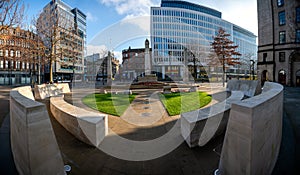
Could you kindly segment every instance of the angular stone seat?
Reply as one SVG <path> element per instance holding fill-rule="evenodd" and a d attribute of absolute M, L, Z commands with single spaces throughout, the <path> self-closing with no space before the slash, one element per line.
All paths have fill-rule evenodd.
<path fill-rule="evenodd" d="M 35 101 L 30 86 L 26 86 L 13 89 L 10 93 L 10 107 L 11 149 L 16 167 L 19 174 L 27 174 L 38 175 L 43 174 L 47 175 L 58 174 L 64 175 L 63 161 L 61 155 L 49 117 L 47 110 L 44 104 Z"/>
<path fill-rule="evenodd" d="M 85 143 L 93 146 L 98 147 L 100 143 L 108 133 L 108 122 L 107 115 L 97 113 L 86 110 L 72 105 L 68 103 L 64 100 L 63 96 L 50 97 L 50 109 L 52 114 L 61 125 L 68 131 L 77 138 Z"/>
<path fill-rule="evenodd" d="M 265 82 L 263 89 L 261 94 L 244 100 L 238 103 L 233 103 L 231 109 L 230 116 L 227 127 L 219 165 L 219 172 L 222 174 L 244 174 L 248 175 L 257 174 L 271 174 L 276 163 L 281 143 L 282 131 L 283 101 L 283 86 L 277 83 Z"/>
<path fill-rule="evenodd" d="M 52 96 L 60 95 L 61 94 L 70 93 L 69 83 L 56 83 L 54 84 L 49 84 L 35 85 L 34 89 L 35 99 L 43 99 L 48 98 Z"/>
<path fill-rule="evenodd" d="M 221 133 L 225 130 L 227 123 L 229 115 L 229 111 L 231 106 L 231 103 L 239 101 L 243 99 L 244 93 L 240 91 L 232 91 L 231 96 L 224 101 L 215 104 L 209 107 L 181 114 L 181 133 L 187 143 L 190 147 L 203 146 L 213 138 Z"/>

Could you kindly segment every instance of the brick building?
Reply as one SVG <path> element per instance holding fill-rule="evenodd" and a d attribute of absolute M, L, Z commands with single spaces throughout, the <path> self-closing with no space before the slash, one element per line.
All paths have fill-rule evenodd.
<path fill-rule="evenodd" d="M 25 84 L 42 83 L 44 80 L 44 65 L 46 61 L 44 55 L 44 46 L 39 37 L 35 34 L 27 30 L 23 30 L 19 28 L 8 28 L 4 26 L 0 26 L 0 85 L 18 85 Z"/>
<path fill-rule="evenodd" d="M 145 48 L 140 48 L 132 49 L 130 46 L 128 49 L 122 50 L 122 67 L 120 70 L 120 76 L 125 80 L 133 80 L 137 78 L 139 76 L 143 76 L 145 73 L 145 49 L 149 49 L 150 54 L 152 50 L 153 49 L 149 48 L 149 42 L 147 39 L 145 42 Z M 150 56 L 150 60 L 152 60 L 152 55 L 151 53 Z"/>

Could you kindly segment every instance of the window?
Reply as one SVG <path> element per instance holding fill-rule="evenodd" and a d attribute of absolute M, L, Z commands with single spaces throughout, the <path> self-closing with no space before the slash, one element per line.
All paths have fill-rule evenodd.
<path fill-rule="evenodd" d="M 11 60 L 10 69 L 14 69 L 14 62 L 15 61 Z"/>
<path fill-rule="evenodd" d="M 14 55 L 14 51 L 12 49 L 10 52 L 10 56 L 13 57 Z"/>
<path fill-rule="evenodd" d="M 296 37 L 295 41 L 296 43 L 300 43 L 300 29 L 297 29 L 296 32 Z"/>
<path fill-rule="evenodd" d="M 296 22 L 299 23 L 300 21 L 300 7 L 297 7 L 296 10 Z"/>
<path fill-rule="evenodd" d="M 278 13 L 279 23 L 279 25 L 285 25 L 286 21 L 285 20 L 285 11 L 282 11 Z"/>
<path fill-rule="evenodd" d="M 279 52 L 279 62 L 285 62 L 285 52 Z"/>
<path fill-rule="evenodd" d="M 7 50 L 5 50 L 5 56 L 8 57 L 8 55 L 9 51 Z"/>
<path fill-rule="evenodd" d="M 0 62 L 0 68 L 3 69 L 4 67 L 4 63 L 2 59 Z"/>
<path fill-rule="evenodd" d="M 284 31 L 280 31 L 279 34 L 279 43 L 282 44 L 286 42 L 286 32 Z"/>
<path fill-rule="evenodd" d="M 0 50 L 0 56 L 3 56 L 3 50 Z"/>
<path fill-rule="evenodd" d="M 17 61 L 16 64 L 16 69 L 20 69 L 20 61 Z"/>
<path fill-rule="evenodd" d="M 263 62 L 266 62 L 267 57 L 267 53 L 263 53 Z"/>
<path fill-rule="evenodd" d="M 277 0 L 277 4 L 279 8 L 280 7 L 284 5 L 284 0 Z"/>

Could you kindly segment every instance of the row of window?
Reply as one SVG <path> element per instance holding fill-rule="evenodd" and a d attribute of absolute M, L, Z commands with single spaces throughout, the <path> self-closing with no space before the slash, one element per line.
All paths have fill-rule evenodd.
<path fill-rule="evenodd" d="M 11 61 L 6 60 L 4 61 L 5 60 L 0 60 L 0 69 L 15 69 L 19 70 L 21 69 L 26 70 L 33 69 L 38 70 L 38 64 L 33 64 L 33 63 L 31 64 L 28 62 L 15 61 L 11 60 Z"/>
<path fill-rule="evenodd" d="M 286 31 L 280 31 L 279 34 L 279 44 L 283 44 L 286 43 Z M 295 41 L 296 43 L 300 43 L 300 29 L 297 29 L 295 33 Z"/>
<path fill-rule="evenodd" d="M 34 40 L 36 36 L 35 34 L 28 32 L 16 29 L 9 28 L 11 29 L 2 29 L 0 32 L 0 34 L 7 35 L 11 35 L 23 38 Z"/>
<path fill-rule="evenodd" d="M 285 62 L 285 52 L 279 52 L 279 62 Z M 263 53 L 263 62 L 266 62 L 267 60 L 267 53 Z"/>
<path fill-rule="evenodd" d="M 0 39 L 0 45 L 15 46 L 26 48 L 30 48 L 31 44 L 27 42 L 22 41 L 21 43 L 21 41 L 7 40 Z"/>
<path fill-rule="evenodd" d="M 4 57 L 3 56 L 7 57 L 11 56 L 9 57 L 15 57 L 13 56 L 20 58 L 21 56 L 21 52 L 19 51 L 10 50 L 10 53 L 9 50 L 5 50 L 5 52 L 2 50 L 0 50 L 0 57 Z"/>
<path fill-rule="evenodd" d="M 286 23 L 286 15 L 285 11 L 281 11 L 278 13 L 279 25 L 285 25 Z M 296 19 L 296 23 L 300 23 L 300 7 L 297 7 L 296 10 L 296 14 L 295 19 L 296 17 L 295 21 Z"/>

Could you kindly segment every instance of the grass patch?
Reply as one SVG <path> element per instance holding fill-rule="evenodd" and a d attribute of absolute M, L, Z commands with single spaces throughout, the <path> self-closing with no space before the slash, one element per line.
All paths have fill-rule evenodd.
<path fill-rule="evenodd" d="M 92 94 L 88 95 L 82 99 L 82 102 L 89 107 L 104 113 L 113 115 L 117 116 L 121 116 L 123 114 L 130 104 L 134 99 L 136 95 L 135 94 L 131 95 L 118 94 L 114 94 L 112 95 L 111 93 L 105 94 L 101 94 L 95 93 L 97 94 Z"/>
<path fill-rule="evenodd" d="M 160 94 L 160 100 L 161 100 L 170 116 L 178 115 L 182 113 L 191 111 L 196 110 L 205 106 L 211 102 L 212 98 L 211 96 L 204 92 L 192 92 L 188 93 L 178 93 L 164 94 Z"/>

